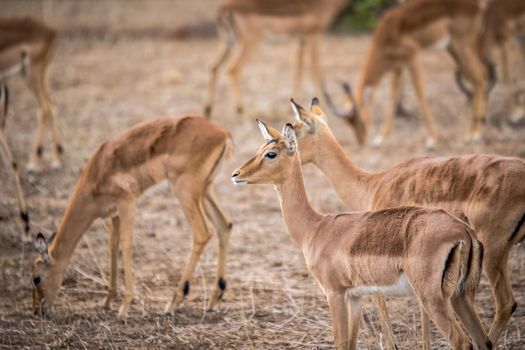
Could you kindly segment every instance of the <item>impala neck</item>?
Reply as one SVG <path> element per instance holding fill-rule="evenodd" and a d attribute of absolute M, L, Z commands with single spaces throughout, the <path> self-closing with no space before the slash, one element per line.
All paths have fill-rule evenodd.
<path fill-rule="evenodd" d="M 353 211 L 360 210 L 368 210 L 372 202 L 372 195 L 371 186 L 373 181 L 374 175 L 364 171 L 352 162 L 345 153 L 333 135 L 330 133 L 323 132 L 321 141 L 317 145 L 317 156 L 313 158 L 315 165 L 321 170 L 340 199 Z"/>
<path fill-rule="evenodd" d="M 67 207 L 63 218 L 59 226 L 55 237 L 49 247 L 49 253 L 54 260 L 59 270 L 65 270 L 77 244 L 83 235 L 89 228 L 97 216 L 95 213 L 93 199 L 90 191 L 85 191 L 77 187 L 71 198 Z"/>
<path fill-rule="evenodd" d="M 293 161 L 293 169 L 290 175 L 281 183 L 276 185 L 277 192 L 279 193 L 282 213 L 285 222 L 289 232 L 293 239 L 299 246 L 303 247 L 305 243 L 309 241 L 310 237 L 315 233 L 315 228 L 323 216 L 316 212 L 311 206 L 308 200 L 304 185 L 300 161 L 296 154 Z"/>

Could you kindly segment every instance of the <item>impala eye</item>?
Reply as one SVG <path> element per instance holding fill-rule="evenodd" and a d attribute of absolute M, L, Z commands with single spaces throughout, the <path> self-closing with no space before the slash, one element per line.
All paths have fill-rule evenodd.
<path fill-rule="evenodd" d="M 274 159 L 277 155 L 277 153 L 275 152 L 268 152 L 267 154 L 266 152 L 265 158 Z"/>

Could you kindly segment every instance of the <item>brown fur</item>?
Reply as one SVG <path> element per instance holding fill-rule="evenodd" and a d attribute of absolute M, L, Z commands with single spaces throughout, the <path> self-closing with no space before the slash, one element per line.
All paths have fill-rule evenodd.
<path fill-rule="evenodd" d="M 480 350 L 490 348 L 490 342 L 477 315 L 467 297 L 473 293 L 477 285 L 475 277 L 479 275 L 480 264 L 469 264 L 470 255 L 480 256 L 480 252 L 472 230 L 467 224 L 442 209 L 429 209 L 413 207 L 394 208 L 372 212 L 356 212 L 333 215 L 323 215 L 316 212 L 309 204 L 304 187 L 299 154 L 296 150 L 296 141 L 291 126 L 287 126 L 277 142 L 267 143 L 260 148 L 255 158 L 233 172 L 232 179 L 235 183 L 262 184 L 274 184 L 279 194 L 283 217 L 291 236 L 302 249 L 308 267 L 325 292 L 331 311 L 335 337 L 335 344 L 338 349 L 355 349 L 360 317 L 360 298 L 364 295 L 375 295 L 374 286 L 384 287 L 394 285 L 404 277 L 408 279 L 411 289 L 435 323 L 443 336 L 448 339 L 454 349 L 462 349 L 470 343 L 456 324 L 456 315 Z M 274 137 L 281 134 L 265 126 L 267 133 Z M 270 151 L 277 155 L 272 159 L 265 157 Z M 410 292 L 397 290 L 400 296 Z M 453 251 L 451 260 L 448 254 Z"/>
<path fill-rule="evenodd" d="M 47 265 L 40 257 L 35 263 L 34 276 L 38 276 L 42 281 L 34 290 L 34 307 L 36 311 L 51 305 L 61 282 L 62 276 L 77 243 L 96 218 L 111 218 L 110 237 L 111 274 L 107 307 L 116 294 L 116 277 L 118 246 L 121 245 L 124 264 L 126 291 L 119 315 L 126 316 L 133 296 L 132 250 L 133 222 L 136 199 L 146 190 L 163 180 L 168 180 L 180 202 L 192 230 L 194 246 L 190 260 L 167 311 L 172 311 L 184 298 L 184 284 L 189 282 L 201 253 L 211 236 L 211 231 L 206 222 L 210 221 L 216 227 L 220 244 L 218 270 L 214 292 L 209 306 L 217 302 L 223 292 L 218 285 L 219 280 L 224 280 L 224 267 L 231 228 L 231 224 L 216 202 L 211 182 L 219 163 L 231 155 L 231 138 L 228 132 L 215 124 L 199 117 L 165 117 L 146 121 L 133 127 L 119 137 L 101 145 L 88 162 L 81 175 L 58 229 L 56 237 L 49 245 L 49 255 L 52 261 Z"/>
<path fill-rule="evenodd" d="M 509 250 L 525 236 L 525 225 L 519 225 L 525 213 L 525 161 L 519 158 L 480 154 L 451 157 L 427 157 L 410 159 L 379 173 L 369 173 L 359 168 L 347 157 L 328 127 L 324 120 L 325 116 L 320 106 L 316 106 L 316 112 L 309 112 L 301 108 L 294 126 L 299 138 L 299 147 L 303 164 L 314 163 L 323 172 L 341 200 L 352 210 L 377 210 L 401 206 L 439 207 L 465 218 L 475 230 L 477 238 L 484 245 L 484 257 L 473 257 L 469 265 L 476 264 L 477 260 L 483 259 L 483 265 L 493 290 L 496 301 L 496 313 L 490 335 L 491 339 L 494 344 L 510 318 L 515 302 L 508 278 L 506 266 Z M 307 128 L 314 132 L 303 132 Z"/>
<path fill-rule="evenodd" d="M 39 111 L 37 129 L 28 167 L 32 170 L 37 170 L 40 166 L 45 128 L 49 127 L 52 134 L 53 144 L 53 167 L 61 167 L 63 147 L 57 118 L 53 111 L 53 105 L 49 90 L 47 72 L 55 51 L 57 43 L 57 32 L 44 23 L 29 17 L 0 17 L 0 80 L 7 76 L 21 72 L 24 76 L 30 89 L 38 103 Z"/>

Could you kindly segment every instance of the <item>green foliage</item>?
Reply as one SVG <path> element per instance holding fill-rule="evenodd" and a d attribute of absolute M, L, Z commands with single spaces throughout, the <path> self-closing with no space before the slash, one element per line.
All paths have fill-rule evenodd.
<path fill-rule="evenodd" d="M 379 17 L 383 10 L 395 4 L 398 1 L 392 0 L 351 0 L 350 6 L 344 17 L 344 24 L 355 30 L 372 30 L 375 26 Z"/>

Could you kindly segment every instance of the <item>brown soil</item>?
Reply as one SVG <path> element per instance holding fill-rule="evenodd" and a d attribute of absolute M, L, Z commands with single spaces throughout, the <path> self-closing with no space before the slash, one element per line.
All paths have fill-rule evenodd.
<path fill-rule="evenodd" d="M 207 312 L 205 306 L 210 294 L 216 259 L 215 237 L 204 253 L 191 285 L 191 294 L 172 318 L 166 318 L 161 313 L 179 279 L 190 249 L 191 234 L 177 202 L 168 192 L 160 193 L 141 202 L 136 223 L 134 252 L 137 298 L 129 319 L 121 321 L 116 318 L 117 303 L 109 313 L 101 308 L 107 285 L 108 257 L 106 229 L 104 222 L 96 222 L 77 247 L 51 318 L 43 319 L 31 314 L 31 267 L 35 254 L 32 246 L 20 244 L 18 235 L 16 202 L 11 179 L 5 169 L 0 169 L 0 237 L 0 348 L 266 348 L 331 348 L 332 333 L 328 308 L 322 292 L 307 271 L 301 253 L 289 237 L 282 221 L 277 196 L 272 186 L 233 187 L 228 178 L 230 171 L 254 154 L 262 140 L 253 119 L 257 116 L 279 127 L 293 118 L 288 103 L 291 85 L 292 44 L 285 42 L 263 45 L 244 72 L 243 89 L 249 117 L 243 119 L 235 116 L 225 77 L 220 82 L 214 119 L 232 132 L 236 148 L 232 163 L 217 179 L 218 198 L 235 222 L 228 265 L 228 288 L 223 301 L 215 311 Z M 33 234 L 40 231 L 48 235 L 55 230 L 83 165 L 100 143 L 119 134 L 139 121 L 159 115 L 201 114 L 207 83 L 207 68 L 213 57 L 217 44 L 216 39 L 178 41 L 154 36 L 102 38 L 77 35 L 61 42 L 51 70 L 51 85 L 64 136 L 66 156 L 65 167 L 57 172 L 47 167 L 37 175 L 22 174 L 23 183 L 31 212 Z M 499 85 L 491 96 L 490 121 L 482 143 L 476 146 L 464 144 L 469 122 L 469 111 L 464 98 L 454 86 L 451 61 L 443 52 L 430 52 L 424 56 L 425 84 L 441 135 L 437 150 L 427 153 L 423 146 L 424 128 L 412 89 L 407 88 L 403 102 L 415 117 L 408 119 L 396 119 L 393 133 L 380 150 L 370 147 L 359 149 L 351 132 L 343 123 L 332 118 L 329 122 L 349 155 L 362 167 L 369 170 L 383 169 L 405 159 L 426 154 L 448 155 L 478 152 L 525 156 L 524 129 L 511 129 L 505 122 L 503 90 Z M 336 79 L 354 81 L 370 37 L 331 36 L 323 44 L 323 63 L 331 90 L 337 91 Z M 27 152 L 35 131 L 35 104 L 20 78 L 9 80 L 13 103 L 8 121 L 8 137 L 17 158 L 23 165 L 27 163 Z M 525 327 L 525 292 L 524 259 L 516 248 L 510 260 L 511 277 L 518 307 L 499 343 L 500 349 L 520 349 L 525 347 L 525 340 L 521 337 Z M 416 349 L 420 343 L 418 308 L 414 301 L 407 298 L 396 298 L 388 302 L 398 345 L 402 349 Z M 345 210 L 319 171 L 305 167 L 306 186 L 314 207 L 323 212 L 336 212 Z M 367 301 L 358 343 L 360 348 L 377 349 L 383 344 L 374 306 Z M 487 328 L 495 310 L 489 286 L 483 277 L 477 299 L 479 312 Z M 386 83 L 376 95 L 376 119 L 381 119 L 387 96 Z M 307 84 L 303 95 L 296 98 L 305 105 L 312 96 L 314 90 Z M 433 327 L 433 348 L 448 348 Z"/>

